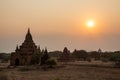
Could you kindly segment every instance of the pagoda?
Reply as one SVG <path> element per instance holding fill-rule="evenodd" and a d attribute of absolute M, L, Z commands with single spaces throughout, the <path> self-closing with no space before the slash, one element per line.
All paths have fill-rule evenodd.
<path fill-rule="evenodd" d="M 11 54 L 10 65 L 13 66 L 26 65 L 30 65 L 31 63 L 32 55 L 35 53 L 41 52 L 40 48 L 38 45 L 37 47 L 32 38 L 31 32 L 30 34 L 30 30 L 28 27 L 28 31 L 25 37 L 25 39 L 21 46 L 19 46 L 17 45 L 15 52 L 12 52 Z"/>
<path fill-rule="evenodd" d="M 75 61 L 70 52 L 67 48 L 66 46 L 63 50 L 63 52 L 59 58 L 57 59 L 59 63 L 60 62 L 71 62 Z"/>

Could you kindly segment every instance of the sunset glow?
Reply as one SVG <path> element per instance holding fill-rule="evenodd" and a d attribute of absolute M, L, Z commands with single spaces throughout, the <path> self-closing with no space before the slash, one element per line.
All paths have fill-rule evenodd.
<path fill-rule="evenodd" d="M 31 33 L 33 36 L 34 41 L 43 48 L 47 45 L 48 50 L 62 50 L 64 46 L 69 47 L 70 51 L 76 48 L 88 50 L 95 50 L 99 48 L 103 48 L 105 50 L 119 50 L 120 48 L 120 42 L 119 44 L 120 38 L 120 9 L 120 0 L 0 0 L 0 52 L 9 52 L 14 51 L 16 45 L 18 44 L 18 45 L 22 43 L 24 39 L 24 36 L 28 27 L 31 29 Z M 91 47 L 94 43 L 95 45 Z"/>
<path fill-rule="evenodd" d="M 90 28 L 94 27 L 94 21 L 88 21 L 87 24 L 88 27 Z"/>

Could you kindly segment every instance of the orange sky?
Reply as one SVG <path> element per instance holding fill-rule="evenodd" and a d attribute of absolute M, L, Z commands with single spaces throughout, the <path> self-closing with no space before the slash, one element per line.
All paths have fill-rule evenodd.
<path fill-rule="evenodd" d="M 29 27 L 33 36 L 33 38 L 36 44 L 41 45 L 41 49 L 47 46 L 49 51 L 56 50 L 62 50 L 66 45 L 72 52 L 75 48 L 80 49 L 84 49 L 89 51 L 92 50 L 96 50 L 100 48 L 104 50 L 120 50 L 120 42 L 119 44 L 120 38 L 120 8 L 120 0 L 0 0 L 0 52 L 9 52 L 14 51 L 15 48 L 17 44 L 19 45 L 23 42 L 26 32 L 28 28 Z M 86 22 L 92 19 L 95 23 L 94 29 L 90 29 L 86 27 Z"/>

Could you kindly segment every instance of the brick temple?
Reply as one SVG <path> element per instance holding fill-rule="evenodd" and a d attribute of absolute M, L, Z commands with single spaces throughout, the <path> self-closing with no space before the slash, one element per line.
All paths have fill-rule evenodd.
<path fill-rule="evenodd" d="M 25 39 L 21 46 L 19 46 L 17 45 L 15 52 L 12 52 L 11 54 L 10 65 L 12 66 L 25 65 L 30 65 L 31 63 L 32 55 L 37 52 L 40 52 L 40 48 L 38 45 L 37 47 L 32 38 L 31 32 L 30 34 L 30 29 L 28 29 L 28 31 L 25 37 Z"/>

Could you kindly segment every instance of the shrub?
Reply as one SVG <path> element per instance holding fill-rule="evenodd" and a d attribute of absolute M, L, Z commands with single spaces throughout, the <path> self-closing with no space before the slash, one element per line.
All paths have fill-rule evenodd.
<path fill-rule="evenodd" d="M 45 65 L 46 63 L 50 58 L 50 55 L 49 57 L 48 53 L 46 49 L 45 51 L 41 58 L 41 65 Z"/>
<path fill-rule="evenodd" d="M 57 65 L 56 61 L 53 59 L 49 59 L 49 61 L 48 59 L 44 65 L 43 64 L 41 68 L 45 71 L 47 71 L 47 69 L 52 68 L 56 65 Z"/>
<path fill-rule="evenodd" d="M 46 63 L 46 65 L 50 66 L 48 67 L 54 67 L 52 66 L 57 65 L 56 61 L 53 59 L 49 59 Z"/>

